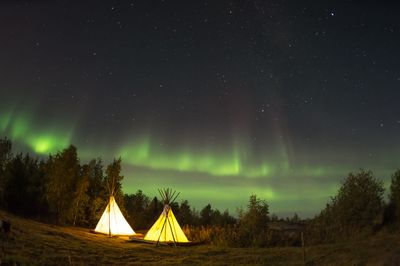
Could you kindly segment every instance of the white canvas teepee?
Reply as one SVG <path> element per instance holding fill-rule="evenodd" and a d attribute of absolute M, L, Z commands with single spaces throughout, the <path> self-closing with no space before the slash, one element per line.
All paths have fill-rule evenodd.
<path fill-rule="evenodd" d="M 158 243 L 161 242 L 186 243 L 189 241 L 184 233 L 175 217 L 169 204 L 173 202 L 179 194 L 179 192 L 174 199 L 175 192 L 171 193 L 171 189 L 162 190 L 164 191 L 159 190 L 160 194 L 163 199 L 164 203 L 164 208 L 162 213 L 154 224 L 145 235 L 144 240 L 155 241 Z"/>
<path fill-rule="evenodd" d="M 134 235 L 135 233 L 124 217 L 119 208 L 113 196 L 110 196 L 109 202 L 98 223 L 94 231 L 97 232 L 107 234 L 110 236 L 113 235 Z"/>

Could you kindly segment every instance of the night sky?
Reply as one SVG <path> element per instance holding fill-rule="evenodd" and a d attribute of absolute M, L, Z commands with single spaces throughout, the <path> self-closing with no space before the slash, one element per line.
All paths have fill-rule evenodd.
<path fill-rule="evenodd" d="M 123 192 L 133 193 L 140 189 L 152 198 L 159 187 L 170 187 L 181 192 L 181 197 L 199 210 L 209 202 L 215 208 L 235 213 L 236 207 L 245 206 L 251 193 L 267 200 L 273 213 L 291 216 L 295 211 L 304 217 L 317 213 L 336 192 L 341 180 L 350 172 L 363 168 L 370 169 L 388 185 L 391 173 L 400 167 L 400 5 L 392 1 L 315 1 L 242 1 L 164 1 L 13 1 L 0 1 L 0 136 L 6 136 L 13 141 L 15 152 L 29 152 L 45 157 L 72 144 L 76 145 L 82 162 L 101 156 L 105 164 L 121 156 L 123 163 Z"/>

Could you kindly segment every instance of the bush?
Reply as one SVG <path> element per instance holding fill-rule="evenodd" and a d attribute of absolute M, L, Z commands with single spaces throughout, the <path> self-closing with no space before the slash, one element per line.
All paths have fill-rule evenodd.
<path fill-rule="evenodd" d="M 234 225 L 227 225 L 225 226 L 184 226 L 183 230 L 186 235 L 191 241 L 203 243 L 210 244 L 218 246 L 238 246 L 238 227 Z"/>
<path fill-rule="evenodd" d="M 267 224 L 269 220 L 268 213 L 269 215 L 269 207 L 265 200 L 258 199 L 256 195 L 251 195 L 249 201 L 248 207 L 246 212 L 240 211 L 239 216 L 240 216 L 239 223 L 238 239 L 239 245 L 244 246 L 266 246 L 267 232 Z"/>
<path fill-rule="evenodd" d="M 246 247 L 255 246 L 266 246 L 268 242 L 267 228 L 267 224 L 269 220 L 268 213 L 269 215 L 269 207 L 266 201 L 258 199 L 255 194 L 250 197 L 246 212 L 239 210 L 239 222 L 236 224 L 231 224 L 227 223 L 219 226 L 213 225 L 215 226 L 210 225 L 195 227 L 184 227 L 184 231 L 191 240 L 201 242 L 222 246 Z M 207 213 L 211 213 L 211 206 L 207 206 L 202 211 L 202 217 L 213 217 L 210 215 L 204 215 Z"/>
<path fill-rule="evenodd" d="M 358 174 L 349 173 L 348 177 L 343 182 L 337 193 L 326 206 L 310 225 L 310 229 L 311 238 L 317 239 L 321 242 L 328 242 L 334 240 L 356 236 L 361 233 L 370 233 L 382 224 L 384 206 L 383 197 L 384 191 L 383 182 L 374 177 L 371 171 L 360 170 Z"/>

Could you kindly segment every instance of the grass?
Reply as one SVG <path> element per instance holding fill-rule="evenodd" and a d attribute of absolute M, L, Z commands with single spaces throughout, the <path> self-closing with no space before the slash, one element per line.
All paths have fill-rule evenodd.
<path fill-rule="evenodd" d="M 303 265 L 302 254 L 302 249 L 297 247 L 279 248 L 237 248 L 219 247 L 208 245 L 203 245 L 188 247 L 156 246 L 142 243 L 126 242 L 126 239 L 114 237 L 110 238 L 106 236 L 92 233 L 87 229 L 72 227 L 62 227 L 44 224 L 27 219 L 23 219 L 0 211 L 0 218 L 10 220 L 12 225 L 12 232 L 7 240 L 2 239 L 3 249 L 0 254 L 2 262 L 11 264 L 15 262 L 22 265 L 192 265 Z M 392 235 L 386 233 L 382 233 L 371 238 L 348 242 L 307 247 L 307 265 L 400 265 L 400 234 Z"/>

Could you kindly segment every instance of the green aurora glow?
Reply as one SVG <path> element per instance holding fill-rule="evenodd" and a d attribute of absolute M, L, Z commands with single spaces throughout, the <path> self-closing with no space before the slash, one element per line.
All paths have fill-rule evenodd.
<path fill-rule="evenodd" d="M 26 113 L 14 113 L 9 111 L 7 112 L 1 112 L 0 121 L 1 134 L 6 135 L 16 142 L 20 142 L 29 147 L 35 153 L 43 155 L 54 153 L 67 147 L 71 142 L 71 133 L 61 128 L 53 131 L 50 127 L 38 130 L 35 127 L 35 121 Z"/>
<path fill-rule="evenodd" d="M 144 138 L 137 142 L 125 145 L 117 152 L 123 159 L 133 165 L 143 166 L 154 169 L 159 169 L 205 173 L 218 176 L 224 176 L 237 175 L 249 177 L 254 177 L 261 176 L 265 177 L 271 174 L 272 170 L 272 165 L 267 162 L 263 162 L 257 165 L 247 165 L 244 161 L 240 150 L 236 147 L 229 153 L 219 154 L 215 151 L 209 150 L 203 153 L 194 153 L 188 150 L 184 150 L 174 153 L 162 151 L 152 144 L 149 138 Z"/>
<path fill-rule="evenodd" d="M 345 163 L 334 165 L 322 161 L 317 164 L 290 161 L 286 146 L 282 145 L 263 154 L 257 153 L 245 145 L 239 145 L 240 141 L 235 141 L 232 147 L 223 150 L 211 147 L 205 147 L 201 150 L 189 147 L 175 147 L 171 149 L 159 145 L 160 141 L 147 135 L 143 135 L 134 141 L 128 140 L 120 141 L 116 147 L 112 148 L 106 144 L 90 146 L 73 134 L 74 130 L 66 130 L 75 126 L 71 125 L 60 127 L 53 126 L 59 121 L 49 121 L 43 126 L 38 127 L 32 112 L 22 112 L 2 111 L 0 117 L 0 134 L 10 137 L 18 150 L 32 152 L 44 156 L 55 153 L 71 144 L 78 146 L 79 157 L 85 161 L 101 156 L 106 162 L 117 156 L 123 159 L 124 189 L 126 193 L 132 193 L 139 189 L 150 195 L 157 195 L 157 187 L 172 187 L 182 192 L 182 199 L 188 199 L 197 209 L 209 203 L 220 209 L 229 208 L 232 213 L 236 207 L 245 206 L 249 195 L 256 194 L 270 203 L 272 212 L 283 213 L 290 213 L 297 212 L 307 216 L 317 212 L 336 191 L 340 180 L 350 171 L 358 170 Z M 387 170 L 384 176 L 387 181 L 391 172 Z M 378 168 L 378 173 L 382 173 L 384 168 Z M 394 164 L 388 163 L 389 167 L 394 168 Z"/>

